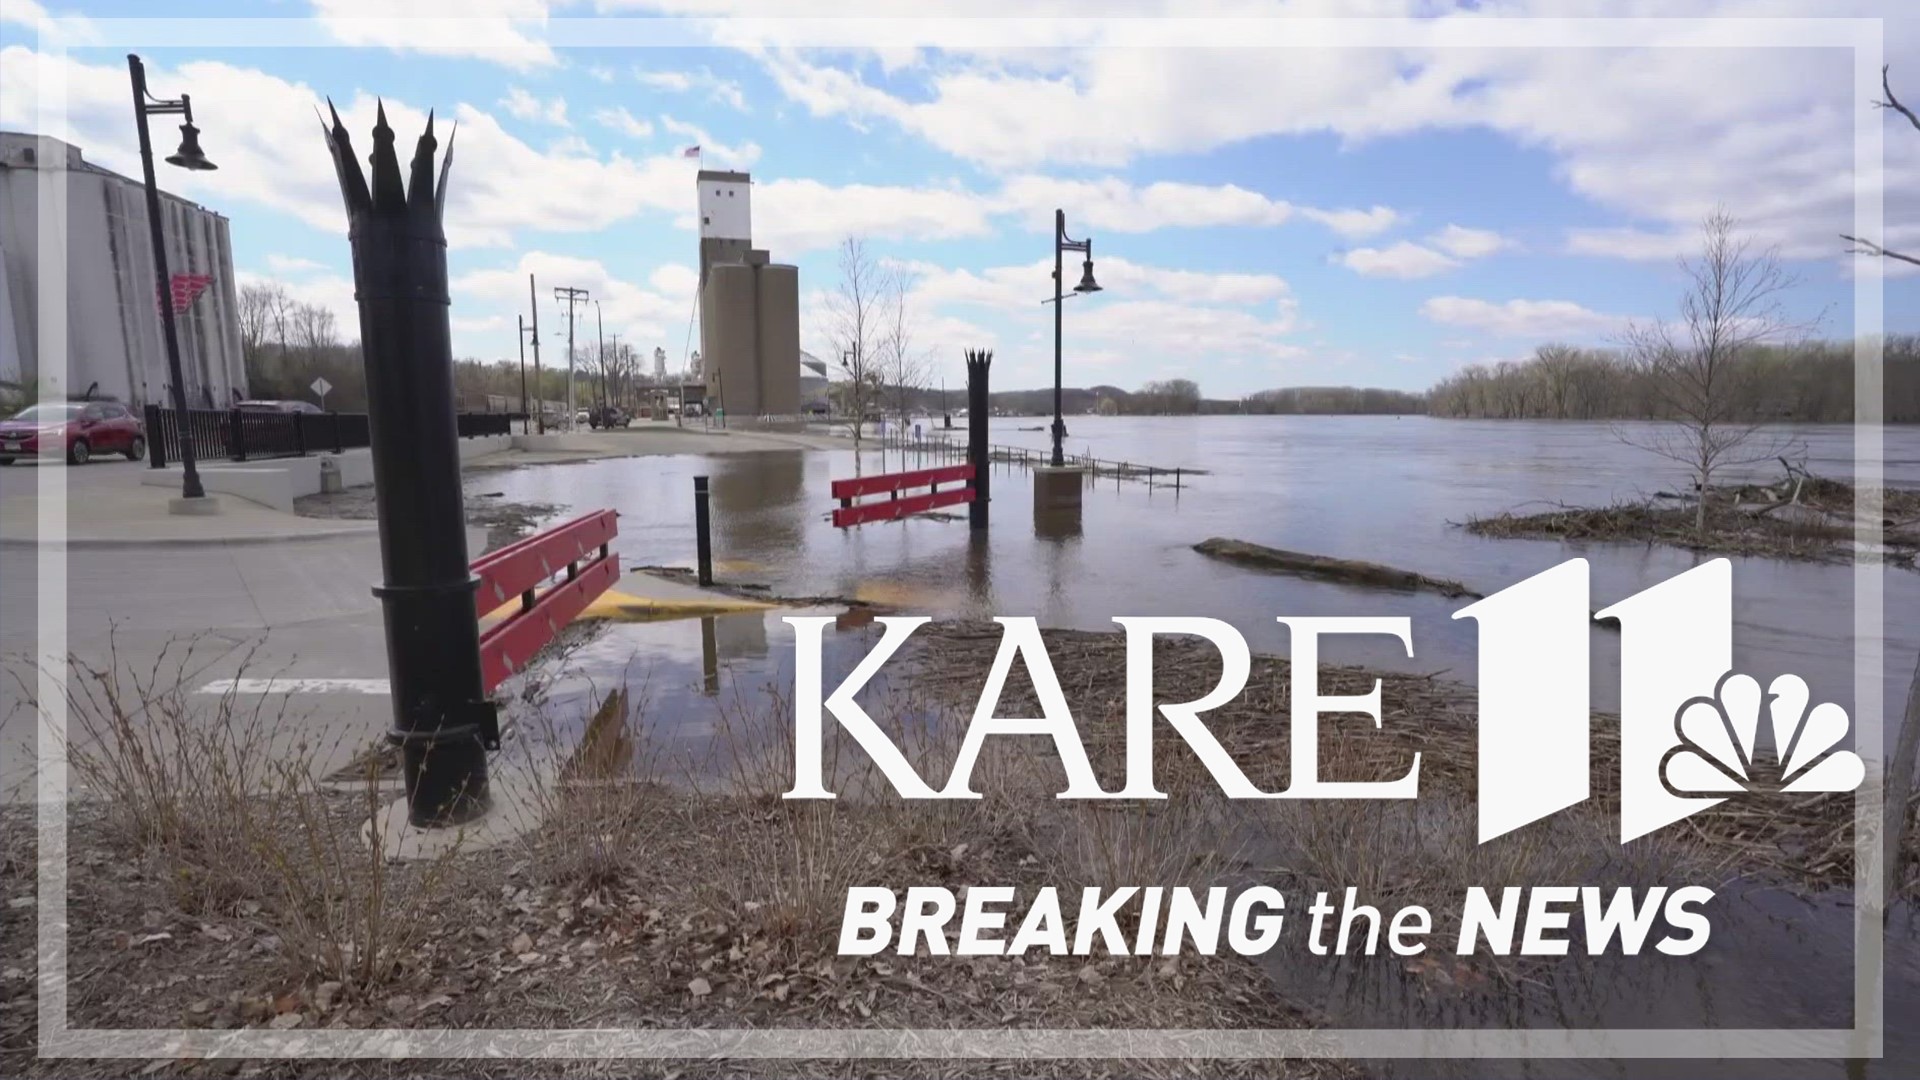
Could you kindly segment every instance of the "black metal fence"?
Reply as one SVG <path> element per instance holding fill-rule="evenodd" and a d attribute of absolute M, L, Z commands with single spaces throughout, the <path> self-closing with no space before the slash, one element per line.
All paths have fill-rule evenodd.
<path fill-rule="evenodd" d="M 368 418 L 365 413 L 286 413 L 236 410 L 189 410 L 185 426 L 198 461 L 220 460 L 241 461 L 302 456 L 316 452 L 339 452 L 371 445 Z M 179 458 L 181 429 L 176 411 L 150 404 L 145 407 L 145 421 L 150 467 L 158 469 Z M 462 413 L 456 417 L 460 437 L 510 434 L 521 414 Z"/>

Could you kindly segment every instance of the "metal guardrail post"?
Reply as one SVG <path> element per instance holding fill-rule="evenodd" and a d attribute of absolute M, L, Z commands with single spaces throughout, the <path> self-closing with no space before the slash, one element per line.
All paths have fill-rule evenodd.
<path fill-rule="evenodd" d="M 973 465 L 975 496 L 969 507 L 969 528 L 976 531 L 988 529 L 989 520 L 990 484 L 991 475 L 988 438 L 989 400 L 989 372 L 992 356 L 991 350 L 968 350 L 965 354 L 968 383 L 968 460 Z"/>
<path fill-rule="evenodd" d="M 244 422 L 246 416 L 241 410 L 231 409 L 228 416 L 230 432 L 228 440 L 229 460 L 244 462 L 247 458 Z"/>
<path fill-rule="evenodd" d="M 711 559 L 709 492 L 709 477 L 703 475 L 694 477 L 696 538 L 697 552 L 697 581 L 700 586 L 711 586 L 713 582 Z"/>
<path fill-rule="evenodd" d="M 450 152 L 435 175 L 436 142 L 431 114 L 404 179 L 395 151 L 395 138 L 381 107 L 373 134 L 370 183 L 335 111 L 326 136 L 347 213 L 366 383 L 383 581 L 374 591 L 383 605 L 394 715 L 393 741 L 400 744 L 410 821 L 417 826 L 449 826 L 478 817 L 489 804 L 486 750 L 498 746 L 497 710 L 485 693 L 475 606 L 478 580 L 469 565 L 453 392 L 446 240 L 443 218 Z"/>

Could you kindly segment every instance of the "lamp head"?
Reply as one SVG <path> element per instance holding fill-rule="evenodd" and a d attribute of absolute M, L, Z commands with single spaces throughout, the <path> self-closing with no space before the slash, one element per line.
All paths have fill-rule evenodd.
<path fill-rule="evenodd" d="M 189 122 L 181 125 L 182 137 L 180 147 L 176 152 L 165 159 L 167 163 L 193 171 L 212 171 L 218 169 L 216 165 L 206 158 L 199 144 L 198 137 L 199 132 L 196 126 Z"/>
<path fill-rule="evenodd" d="M 1074 288 L 1073 292 L 1085 294 L 1101 291 L 1103 287 L 1095 281 L 1093 273 L 1091 256 L 1083 262 L 1083 276 L 1081 280 Z"/>

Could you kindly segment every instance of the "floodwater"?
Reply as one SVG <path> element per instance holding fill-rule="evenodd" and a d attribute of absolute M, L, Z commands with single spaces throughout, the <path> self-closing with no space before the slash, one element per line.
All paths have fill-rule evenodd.
<path fill-rule="evenodd" d="M 572 512 L 610 506 L 622 513 L 618 550 L 627 565 L 693 565 L 693 477 L 711 476 L 714 558 L 719 579 L 767 585 L 778 596 L 855 596 L 930 615 L 1032 615 L 1048 626 L 1111 630 L 1115 615 L 1203 615 L 1230 621 L 1257 651 L 1284 654 L 1288 643 L 1278 615 L 1406 615 L 1413 621 L 1411 658 L 1392 639 L 1327 639 L 1324 659 L 1473 680 L 1476 624 L 1451 616 L 1471 601 L 1428 594 L 1399 594 L 1254 572 L 1200 556 L 1191 545 L 1212 536 L 1392 565 L 1491 593 L 1576 556 L 1590 560 L 1595 610 L 1679 574 L 1706 557 L 1667 547 L 1480 538 L 1454 525 L 1475 515 L 1636 498 L 1682 485 L 1683 477 L 1665 461 L 1621 442 L 1607 425 L 1558 422 L 1481 422 L 1385 417 L 1078 418 L 1070 424 L 1069 450 L 1108 459 L 1209 471 L 1183 477 L 1182 488 L 1106 479 L 1088 490 L 1078 530 L 1063 532 L 1033 518 L 1027 474 L 1018 466 L 994 467 L 991 529 L 977 540 L 960 515 L 838 530 L 829 522 L 831 480 L 855 474 L 853 451 L 632 458 L 486 474 L 474 486 L 513 499 L 557 504 Z M 1736 558 L 1734 574 L 1734 665 L 1765 683 L 1783 670 L 1800 674 L 1821 697 L 1853 709 L 1861 691 L 1854 646 L 1857 595 L 1884 597 L 1886 663 L 1876 685 L 1887 714 L 1897 715 L 1920 647 L 1920 573 L 1899 569 Z M 1783 430 L 1817 474 L 1852 474 L 1853 429 L 1821 425 Z M 1920 429 L 1894 427 L 1884 439 L 1887 483 L 1920 488 Z M 1612 635 L 1596 632 L 1593 688 L 1597 707 L 1612 708 L 1617 697 Z M 1045 447 L 1046 435 L 1026 419 L 995 419 L 996 443 Z M 923 454 L 865 451 L 858 468 L 875 473 L 931 463 Z"/>
<path fill-rule="evenodd" d="M 1206 473 L 1183 476 L 1182 488 L 1106 479 L 1089 488 L 1077 530 L 1034 520 L 1027 476 L 1018 466 L 994 467 L 991 529 L 976 538 L 961 515 L 837 530 L 829 523 L 831 479 L 934 463 L 922 455 L 851 451 L 616 459 L 475 476 L 474 489 L 578 511 L 611 506 L 622 513 L 618 550 L 627 565 L 693 565 L 693 477 L 711 476 L 715 575 L 789 596 L 858 597 L 942 616 L 1034 615 L 1045 625 L 1106 630 L 1118 615 L 1203 615 L 1230 621 L 1258 652 L 1287 652 L 1279 615 L 1406 615 L 1412 620 L 1413 656 L 1388 639 L 1323 640 L 1324 661 L 1438 673 L 1470 683 L 1475 675 L 1474 623 L 1450 617 L 1470 600 L 1363 589 L 1248 571 L 1198 555 L 1190 545 L 1213 536 L 1388 564 L 1491 593 L 1575 556 L 1590 560 L 1595 610 L 1667 579 L 1708 558 L 1665 547 L 1481 539 L 1454 525 L 1478 514 L 1634 499 L 1684 484 L 1678 468 L 1622 442 L 1607 425 L 1369 417 L 1072 418 L 1069 452 Z M 1505 996 L 1440 992 L 1404 965 L 1316 959 L 1293 947 L 1267 964 L 1279 988 L 1345 1027 L 1591 1027 L 1848 1028 L 1855 998 L 1853 906 L 1848 889 L 1800 898 L 1758 882 L 1698 881 L 1716 889 L 1713 944 L 1696 957 L 1577 962 L 1579 973 Z M 1920 574 L 1907 569 L 1734 559 L 1734 665 L 1763 682 L 1786 670 L 1805 677 L 1817 698 L 1845 704 L 1860 725 L 1897 719 L 1920 646 Z M 644 685 L 652 734 L 691 749 L 792 681 L 792 633 L 775 612 L 611 627 L 573 658 L 573 675 L 555 688 L 564 697 L 624 681 Z M 1890 1077 L 1920 1075 L 1920 928 L 1906 905 L 1887 924 L 1885 1058 L 1870 1062 L 1370 1062 L 1369 1072 L 1400 1077 Z M 1816 474 L 1852 476 L 1855 433 L 1847 426 L 1783 429 Z M 1887 430 L 1884 475 L 1889 486 L 1920 487 L 1920 429 Z M 827 682 L 831 686 L 878 640 L 873 627 L 849 625 L 828 637 Z M 1617 638 L 1594 633 L 1595 706 L 1615 706 Z M 1032 418 L 993 422 L 995 443 L 1044 448 L 1047 436 Z M 1866 657 L 1882 644 L 1883 666 L 1856 658 L 1856 625 L 1866 624 Z M 1772 463 L 1751 469 L 1756 478 L 1779 475 Z"/>

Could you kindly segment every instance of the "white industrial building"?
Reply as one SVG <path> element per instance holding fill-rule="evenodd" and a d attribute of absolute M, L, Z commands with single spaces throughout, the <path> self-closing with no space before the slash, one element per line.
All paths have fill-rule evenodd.
<path fill-rule="evenodd" d="M 57 140 L 22 133 L 0 132 L 0 379 L 16 385 L 38 379 L 42 394 L 82 394 L 97 383 L 96 393 L 133 404 L 166 403 L 170 386 L 143 184 L 85 161 L 79 148 Z M 221 408 L 247 392 L 228 219 L 195 203 L 161 192 L 163 228 L 170 274 L 210 274 L 212 283 L 177 320 L 183 373 L 190 405 Z M 66 379 L 56 386 L 52 370 L 44 370 L 40 343 L 39 182 L 49 168 L 65 175 L 67 208 L 66 283 Z"/>

